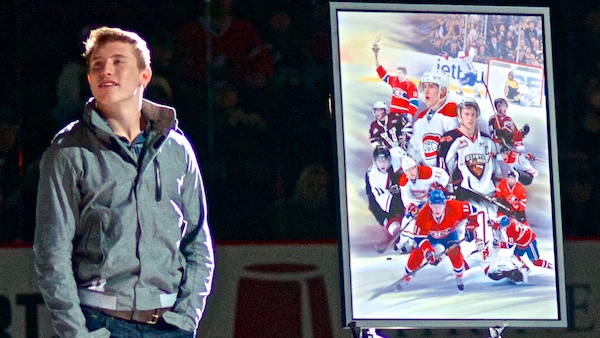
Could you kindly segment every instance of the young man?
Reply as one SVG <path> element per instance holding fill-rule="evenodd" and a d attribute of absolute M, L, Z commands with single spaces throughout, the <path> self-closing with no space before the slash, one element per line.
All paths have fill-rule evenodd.
<path fill-rule="evenodd" d="M 449 84 L 450 80 L 448 75 L 440 70 L 432 70 L 424 73 L 419 84 L 419 90 L 422 92 L 424 101 L 428 108 L 418 114 L 413 124 L 413 133 L 410 143 L 416 153 L 414 158 L 425 165 L 432 166 L 437 166 L 437 153 L 442 134 L 458 127 L 458 121 L 456 117 L 456 103 L 447 101 L 449 90 Z"/>
<path fill-rule="evenodd" d="M 519 181 L 524 185 L 529 185 L 538 174 L 537 170 L 530 164 L 535 158 L 532 154 L 526 153 L 523 140 L 530 130 L 529 124 L 525 124 L 522 129 L 518 129 L 512 118 L 507 115 L 508 102 L 503 98 L 499 98 L 493 101 L 497 113 L 490 117 L 488 124 L 490 135 L 496 144 L 499 158 L 514 170 L 519 173 Z"/>
<path fill-rule="evenodd" d="M 376 70 L 380 78 L 392 88 L 392 95 L 390 103 L 390 113 L 395 113 L 406 116 L 411 121 L 418 108 L 418 90 L 416 85 L 407 78 L 407 68 L 403 66 L 397 67 L 397 73 L 395 76 L 388 73 L 383 66 L 380 65 L 378 58 L 378 53 L 380 49 L 377 43 L 379 41 L 378 38 L 372 48 L 375 56 L 376 64 Z"/>
<path fill-rule="evenodd" d="M 93 97 L 86 105 L 80 120 L 71 124 L 57 134 L 41 159 L 34 248 L 41 292 L 52 315 L 53 326 L 60 337 L 85 337 L 132 336 L 132 332 L 139 332 L 139 336 L 194 337 L 211 287 L 214 265 L 213 245 L 209 229 L 203 180 L 192 146 L 178 128 L 174 109 L 143 100 L 143 93 L 151 78 L 150 55 L 147 45 L 136 33 L 104 27 L 93 31 L 85 44 L 88 80 Z"/>
<path fill-rule="evenodd" d="M 400 249 L 402 253 L 410 252 L 414 244 L 415 219 L 419 211 L 426 203 L 432 190 L 437 189 L 446 190 L 449 183 L 449 176 L 443 169 L 435 167 L 425 166 L 418 166 L 415 160 L 410 157 L 405 157 L 402 161 L 402 168 L 403 172 L 400 176 L 399 183 L 400 191 L 404 205 L 405 215 L 402 219 L 401 226 L 403 230 L 402 235 L 396 249 Z"/>
<path fill-rule="evenodd" d="M 400 154 L 398 156 L 402 157 L 408 146 L 408 142 L 412 135 L 412 126 L 409 121 L 405 116 L 395 113 L 388 114 L 387 109 L 387 104 L 383 101 L 378 101 L 373 104 L 372 110 L 375 117 L 374 121 L 370 124 L 369 134 L 370 142 L 375 146 L 379 144 L 384 145 L 394 153 Z"/>
<path fill-rule="evenodd" d="M 397 183 L 400 174 L 393 169 L 391 164 L 392 158 L 389 151 L 385 146 L 379 145 L 373 150 L 373 162 L 367 171 L 365 176 L 366 190 L 368 201 L 368 207 L 376 219 L 378 223 L 386 229 L 389 236 L 395 237 L 400 230 L 400 218 L 402 218 L 404 211 Z"/>
<path fill-rule="evenodd" d="M 478 225 L 473 218 L 476 214 L 476 209 L 466 202 L 454 200 L 447 200 L 445 194 L 440 190 L 432 190 L 429 196 L 429 202 L 419 213 L 416 220 L 416 229 L 415 238 L 417 246 L 410 254 L 405 269 L 405 278 L 396 286 L 399 290 L 410 281 L 415 273 L 425 261 L 433 265 L 437 265 L 444 254 L 449 257 L 455 274 L 457 286 L 460 291 L 464 290 L 463 275 L 465 264 L 459 244 L 462 240 L 459 236 L 457 225 L 467 219 L 465 238 L 469 242 L 475 239 L 475 230 Z"/>
<path fill-rule="evenodd" d="M 526 216 L 525 211 L 527 203 L 527 193 L 524 187 L 517 179 L 517 173 L 513 171 L 509 171 L 506 176 L 498 183 L 494 197 L 499 202 L 506 206 L 509 209 L 507 213 L 500 207 L 498 211 L 498 215 L 503 215 L 507 214 L 515 218 L 520 222 L 526 222 Z"/>
<path fill-rule="evenodd" d="M 527 273 L 530 269 L 521 257 L 526 255 L 533 264 L 535 266 L 553 270 L 553 264 L 545 260 L 540 258 L 540 254 L 537 245 L 536 235 L 529 226 L 507 216 L 503 216 L 497 221 L 492 221 L 492 229 L 497 233 L 494 245 L 501 249 L 514 247 L 514 256 L 521 265 L 522 270 Z"/>
<path fill-rule="evenodd" d="M 487 200 L 492 198 L 496 190 L 494 180 L 500 178 L 501 173 L 495 157 L 495 145 L 490 137 L 479 131 L 478 120 L 481 114 L 477 102 L 468 98 L 457 106 L 457 115 L 460 122 L 459 127 L 444 134 L 441 141 L 438 153 L 438 165 L 447 171 L 455 188 L 455 195 L 458 200 L 469 201 L 489 219 L 496 218 L 497 206 Z M 480 220 L 481 225 L 478 229 L 477 237 L 485 242 L 490 239 L 491 235 L 485 219 Z"/>

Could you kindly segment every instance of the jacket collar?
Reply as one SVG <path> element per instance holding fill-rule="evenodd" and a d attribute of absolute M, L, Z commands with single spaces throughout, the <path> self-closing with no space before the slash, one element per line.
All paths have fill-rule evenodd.
<path fill-rule="evenodd" d="M 172 130 L 177 130 L 178 126 L 178 122 L 174 108 L 158 104 L 148 100 L 144 99 L 142 105 L 142 113 L 144 117 L 149 123 L 149 130 L 165 136 Z M 96 102 L 94 98 L 91 98 L 87 103 L 84 109 L 83 117 L 83 121 L 93 129 L 99 129 L 114 137 L 114 134 L 107 122 L 103 119 L 95 108 Z"/>

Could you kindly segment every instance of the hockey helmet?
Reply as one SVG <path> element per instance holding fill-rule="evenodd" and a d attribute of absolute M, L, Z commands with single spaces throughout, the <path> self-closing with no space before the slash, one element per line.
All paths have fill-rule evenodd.
<path fill-rule="evenodd" d="M 435 189 L 430 192 L 429 199 L 429 203 L 432 204 L 442 204 L 446 203 L 446 197 L 443 191 Z"/>
<path fill-rule="evenodd" d="M 388 109 L 387 106 L 387 104 L 383 101 L 378 101 L 374 103 L 372 109 L 373 115 L 375 115 L 375 109 L 384 109 L 387 114 Z"/>
<path fill-rule="evenodd" d="M 391 155 L 389 150 L 386 146 L 382 145 L 377 145 L 379 146 L 376 146 L 373 152 L 373 160 L 376 161 L 380 159 L 386 159 L 391 160 Z"/>
<path fill-rule="evenodd" d="M 460 52 L 459 50 L 457 55 L 460 59 L 461 58 L 465 57 L 465 52 L 461 50 Z"/>
<path fill-rule="evenodd" d="M 403 171 L 406 171 L 411 168 L 416 166 L 417 165 L 416 162 L 413 158 L 409 156 L 406 156 L 402 158 L 401 166 Z"/>
<path fill-rule="evenodd" d="M 507 178 L 510 177 L 517 178 L 518 175 L 517 174 L 515 171 L 511 170 L 510 172 L 509 170 L 506 176 Z"/>
<path fill-rule="evenodd" d="M 499 110 L 499 106 L 503 104 L 507 106 L 508 108 L 508 104 L 507 101 L 503 98 L 498 98 L 494 100 L 494 106 L 497 111 Z"/>
<path fill-rule="evenodd" d="M 440 92 L 445 88 L 448 88 L 450 81 L 448 74 L 438 69 L 434 69 L 426 72 L 422 76 L 419 85 L 419 89 L 422 93 L 424 90 L 424 83 L 434 83 L 438 85 Z"/>
<path fill-rule="evenodd" d="M 510 223 L 510 219 L 506 216 L 502 216 L 499 221 L 498 223 L 499 223 L 501 227 L 505 227 L 509 225 Z"/>
<path fill-rule="evenodd" d="M 463 108 L 466 107 L 471 107 L 476 110 L 477 117 L 481 116 L 480 109 L 478 103 L 474 100 L 470 98 L 467 98 L 457 105 L 456 111 L 459 118 L 461 117 L 461 113 Z"/>

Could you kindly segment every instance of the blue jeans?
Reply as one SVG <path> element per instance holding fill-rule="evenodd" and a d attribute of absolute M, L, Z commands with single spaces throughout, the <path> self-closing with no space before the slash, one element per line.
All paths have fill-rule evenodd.
<path fill-rule="evenodd" d="M 104 328 L 111 332 L 111 338 L 130 338 L 134 337 L 147 338 L 195 338 L 195 332 L 190 332 L 182 330 L 175 326 L 166 323 L 162 318 L 155 324 L 150 324 L 140 323 L 114 318 L 106 315 L 96 310 L 86 307 L 81 307 L 86 320 L 86 326 L 90 332 Z"/>

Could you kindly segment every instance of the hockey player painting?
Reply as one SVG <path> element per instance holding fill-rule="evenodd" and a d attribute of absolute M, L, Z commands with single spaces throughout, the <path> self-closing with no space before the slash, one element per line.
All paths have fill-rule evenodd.
<path fill-rule="evenodd" d="M 415 241 L 417 246 L 412 250 L 405 267 L 405 275 L 396 285 L 397 291 L 405 288 L 415 275 L 418 270 L 427 264 L 438 265 L 444 255 L 450 259 L 456 281 L 457 286 L 460 291 L 464 290 L 463 274 L 465 269 L 464 257 L 460 248 L 460 244 L 463 240 L 472 241 L 476 238 L 475 231 L 478 224 L 474 219 L 477 211 L 470 203 L 456 200 L 448 200 L 442 190 L 432 190 L 429 196 L 429 201 L 418 214 L 416 221 Z M 467 225 L 464 239 L 459 236 L 457 225 L 466 220 Z"/>
<path fill-rule="evenodd" d="M 370 142 L 373 146 L 382 145 L 386 146 L 390 151 L 395 162 L 401 161 L 402 157 L 406 156 L 406 150 L 410 139 L 412 135 L 412 126 L 405 116 L 395 113 L 387 114 L 387 104 L 383 101 L 378 101 L 374 103 L 372 110 L 375 117 L 374 121 L 370 124 L 369 135 Z"/>
<path fill-rule="evenodd" d="M 494 101 L 495 114 L 490 117 L 488 123 L 490 134 L 497 145 L 497 151 L 500 159 L 512 169 L 519 173 L 519 181 L 524 185 L 529 185 L 538 174 L 537 170 L 532 166 L 531 161 L 535 160 L 535 155 L 525 152 L 524 141 L 524 137 L 529 134 L 530 129 L 529 125 L 525 124 L 522 129 L 518 129 L 512 118 L 507 115 L 508 103 L 504 98 L 499 98 Z"/>
<path fill-rule="evenodd" d="M 473 93 L 476 98 L 482 97 L 479 89 L 477 85 L 477 71 L 473 63 L 473 57 L 476 53 L 475 49 L 471 46 L 467 52 L 463 51 L 459 51 L 456 60 L 459 66 L 462 75 L 459 79 L 460 84 L 456 94 L 460 95 L 464 95 L 463 88 L 466 87 L 470 89 Z"/>
<path fill-rule="evenodd" d="M 514 248 L 514 255 L 520 264 L 522 269 L 528 273 L 531 270 L 523 259 L 526 255 L 533 265 L 539 267 L 549 269 L 554 269 L 553 264 L 545 260 L 540 258 L 540 254 L 538 249 L 536 235 L 529 225 L 520 222 L 507 216 L 501 216 L 498 221 L 492 221 L 491 226 L 495 233 L 494 245 L 501 249 L 506 248 Z"/>
<path fill-rule="evenodd" d="M 410 144 L 415 153 L 414 158 L 424 165 L 433 166 L 437 166 L 437 153 L 441 138 L 444 133 L 458 127 L 458 122 L 456 112 L 456 103 L 448 101 L 449 87 L 450 80 L 448 74 L 440 70 L 435 69 L 426 72 L 422 75 L 419 87 L 422 97 L 427 108 L 418 114 L 413 123 L 413 133 Z"/>
<path fill-rule="evenodd" d="M 378 55 L 380 48 L 378 43 L 381 38 L 377 37 L 372 47 L 372 51 L 374 52 L 376 63 L 376 70 L 379 77 L 392 88 L 392 94 L 390 104 L 390 113 L 396 113 L 406 115 L 409 120 L 412 120 L 418 108 L 418 90 L 416 85 L 408 79 L 408 75 L 407 68 L 403 66 L 398 66 L 396 75 L 390 75 L 382 65 L 380 65 Z"/>
<path fill-rule="evenodd" d="M 508 210 L 501 208 L 498 209 L 498 215 L 506 215 L 511 216 L 522 222 L 527 222 L 525 211 L 527 203 L 527 193 L 524 187 L 517 179 L 517 173 L 513 171 L 509 171 L 506 176 L 506 178 L 501 179 L 496 188 L 495 194 L 493 198 L 505 206 Z"/>
<path fill-rule="evenodd" d="M 368 207 L 380 226 L 386 227 L 387 237 L 396 237 L 400 230 L 400 221 L 404 213 L 403 206 L 397 184 L 399 176 L 392 168 L 391 163 L 391 156 L 389 151 L 385 146 L 379 145 L 373 150 L 373 163 L 368 169 L 365 176 L 366 192 L 368 200 Z"/>
<path fill-rule="evenodd" d="M 455 195 L 458 200 L 469 201 L 484 213 L 483 217 L 496 218 L 497 206 L 488 200 L 493 197 L 496 190 L 494 181 L 501 178 L 501 172 L 495 157 L 495 144 L 487 134 L 480 132 L 478 125 L 478 120 L 481 114 L 480 109 L 476 101 L 470 99 L 466 99 L 457 106 L 457 115 L 460 122 L 459 127 L 444 134 L 441 140 L 438 156 L 438 166 L 446 170 L 455 188 Z M 477 236 L 485 242 L 490 239 L 491 234 L 486 225 L 485 219 L 480 219 L 481 227 L 479 227 Z"/>
<path fill-rule="evenodd" d="M 405 215 L 402 219 L 402 227 L 403 231 L 396 249 L 399 248 L 402 253 L 410 252 L 414 244 L 415 219 L 418 212 L 426 203 L 429 197 L 429 193 L 434 190 L 446 190 L 449 183 L 449 176 L 443 169 L 435 167 L 417 165 L 416 161 L 410 157 L 405 157 L 402 161 L 402 173 L 399 180 L 399 186 L 405 210 Z"/>

